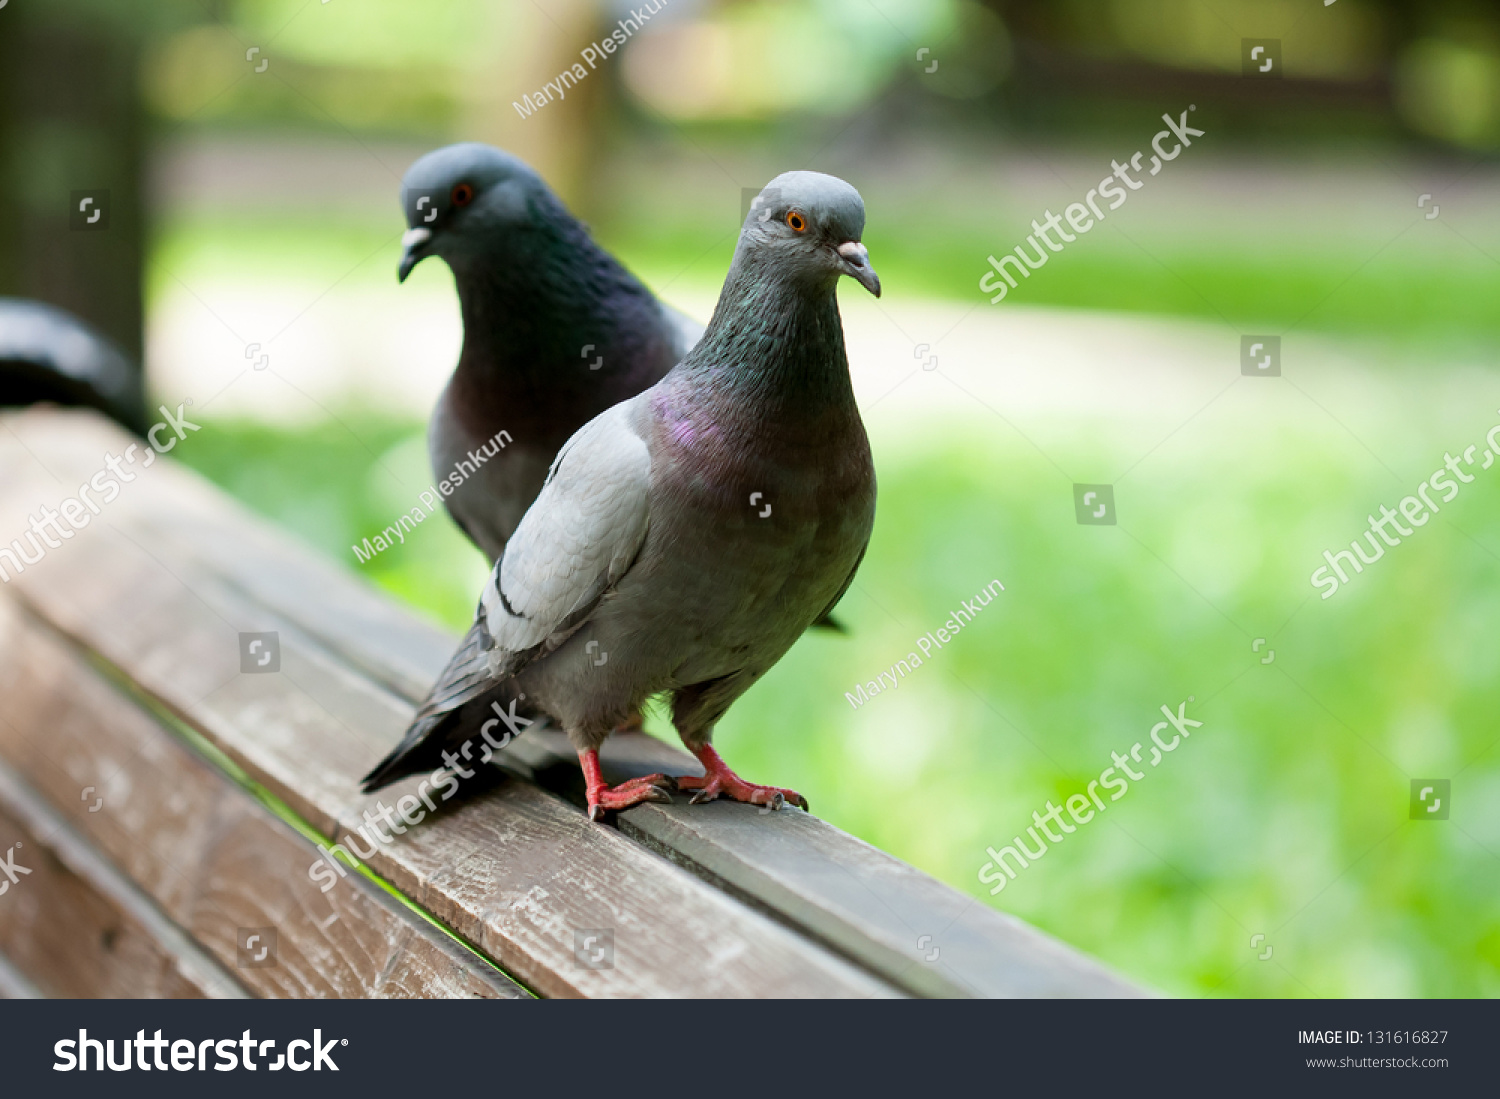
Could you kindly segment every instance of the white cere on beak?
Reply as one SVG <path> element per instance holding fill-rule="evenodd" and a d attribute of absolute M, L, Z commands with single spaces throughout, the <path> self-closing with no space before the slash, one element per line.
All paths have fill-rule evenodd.
<path fill-rule="evenodd" d="M 843 258 L 857 266 L 868 266 L 869 260 L 868 251 L 862 243 L 854 241 L 848 241 L 838 246 L 837 251 Z"/>
<path fill-rule="evenodd" d="M 870 265 L 868 251 L 862 243 L 855 241 L 848 241 L 839 245 L 836 251 L 848 266 L 847 274 L 854 278 L 878 299 L 881 295 L 881 283 L 878 275 Z"/>

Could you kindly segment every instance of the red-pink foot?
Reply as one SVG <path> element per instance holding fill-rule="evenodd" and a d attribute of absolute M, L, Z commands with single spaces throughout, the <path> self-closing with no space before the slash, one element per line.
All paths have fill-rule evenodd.
<path fill-rule="evenodd" d="M 646 802 L 671 803 L 670 788 L 673 780 L 661 773 L 631 779 L 613 786 L 608 786 L 603 779 L 596 749 L 578 753 L 587 786 L 588 815 L 591 821 L 601 820 L 605 812 L 627 809 Z"/>
<path fill-rule="evenodd" d="M 809 807 L 807 800 L 794 790 L 750 783 L 738 777 L 711 746 L 705 744 L 702 748 L 692 749 L 707 771 L 704 776 L 678 776 L 675 783 L 680 790 L 698 790 L 689 804 L 697 804 L 713 800 L 722 795 L 737 801 L 778 810 L 787 802 L 807 811 Z"/>

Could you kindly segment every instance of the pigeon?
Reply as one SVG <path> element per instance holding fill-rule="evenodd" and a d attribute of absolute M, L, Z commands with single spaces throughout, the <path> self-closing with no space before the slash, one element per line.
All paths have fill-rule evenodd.
<path fill-rule="evenodd" d="M 722 293 L 702 341 L 659 382 L 593 419 L 567 442 L 486 583 L 473 625 L 399 744 L 363 781 L 368 792 L 410 775 L 450 767 L 462 774 L 476 744 L 484 762 L 541 716 L 563 727 L 583 766 L 590 819 L 648 801 L 671 801 L 671 786 L 695 792 L 694 803 L 722 796 L 774 809 L 808 802 L 794 790 L 748 783 L 731 770 L 710 743 L 717 721 L 849 587 L 866 550 L 875 516 L 876 482 L 869 445 L 853 392 L 836 295 L 838 277 L 848 274 L 877 297 L 882 287 L 861 241 L 866 211 L 857 190 L 842 180 L 814 172 L 790 172 L 768 183 L 746 217 Z M 675 730 L 706 772 L 673 780 L 658 774 L 606 786 L 597 749 L 613 729 L 657 694 L 669 697 Z"/>
<path fill-rule="evenodd" d="M 96 408 L 140 435 L 146 429 L 142 374 L 118 347 L 74 315 L 55 306 L 24 299 L 0 298 L 0 406 L 22 406 L 45 401 Z"/>
<path fill-rule="evenodd" d="M 493 564 L 541 488 L 555 455 L 574 433 L 600 413 L 654 384 L 681 360 L 702 334 L 703 326 L 658 301 L 646 287 L 596 243 L 535 171 L 516 157 L 484 144 L 462 143 L 429 152 L 409 167 L 401 186 L 408 223 L 397 277 L 402 281 L 425 256 L 441 256 L 453 271 L 465 331 L 458 365 L 436 408 L 429 427 L 429 454 L 436 475 L 454 488 L 443 499 L 453 520 Z"/>

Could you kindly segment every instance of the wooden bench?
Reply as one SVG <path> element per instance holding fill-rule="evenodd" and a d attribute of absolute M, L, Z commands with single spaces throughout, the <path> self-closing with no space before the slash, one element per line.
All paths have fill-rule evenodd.
<path fill-rule="evenodd" d="M 643 805 L 605 828 L 585 820 L 579 768 L 560 731 L 531 728 L 457 797 L 422 808 L 416 779 L 370 797 L 358 793 L 357 778 L 394 743 L 455 643 L 349 573 L 306 551 L 170 458 L 158 458 L 82 529 L 0 587 L 0 856 L 25 869 L 0 897 L 0 993 L 20 996 L 784 997 L 1131 996 L 1140 993 L 1092 960 L 809 815 L 726 803 Z M 24 532 L 41 507 L 56 508 L 133 440 L 94 413 L 34 409 L 0 415 L 0 546 Z M 360 870 L 336 874 L 321 852 L 359 827 L 378 803 L 426 820 L 372 847 Z M 614 736 L 602 754 L 609 779 L 657 771 L 699 773 L 692 757 L 650 736 Z M 242 632 L 277 633 L 278 674 L 242 673 Z"/>

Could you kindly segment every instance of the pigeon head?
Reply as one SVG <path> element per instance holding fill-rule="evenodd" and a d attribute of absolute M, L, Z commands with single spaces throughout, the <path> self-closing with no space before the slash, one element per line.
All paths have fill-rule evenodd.
<path fill-rule="evenodd" d="M 835 177 L 810 171 L 795 171 L 782 174 L 771 181 L 754 201 L 743 225 L 739 246 L 740 254 L 758 263 L 766 262 L 807 283 L 829 283 L 848 274 L 878 298 L 882 287 L 861 239 L 865 221 L 864 203 L 855 187 Z"/>
<path fill-rule="evenodd" d="M 436 150 L 416 160 L 402 179 L 402 196 L 408 227 L 402 239 L 403 251 L 397 275 L 402 282 L 418 262 L 430 255 L 442 256 L 456 271 L 478 258 L 502 256 L 524 261 L 528 240 L 543 223 L 572 220 L 540 176 L 520 159 L 490 146 L 477 143 L 460 143 Z"/>

